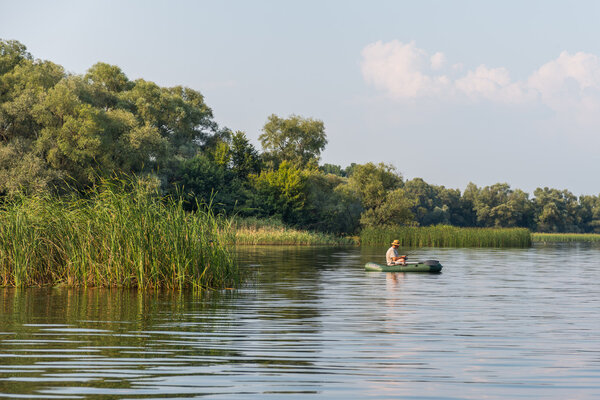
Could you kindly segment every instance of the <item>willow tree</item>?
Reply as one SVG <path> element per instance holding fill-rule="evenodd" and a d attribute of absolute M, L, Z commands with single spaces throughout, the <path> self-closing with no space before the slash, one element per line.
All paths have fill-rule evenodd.
<path fill-rule="evenodd" d="M 324 149 L 327 143 L 324 124 L 322 121 L 293 115 L 287 118 L 281 118 L 273 114 L 268 117 L 268 121 L 263 128 L 263 133 L 258 137 L 264 150 L 264 158 L 273 166 L 278 166 L 282 161 L 287 161 L 299 167 L 304 167 L 310 164 L 316 167 L 320 158 L 320 154 Z"/>
<path fill-rule="evenodd" d="M 156 174 L 165 185 L 172 181 L 180 163 L 200 153 L 207 141 L 219 131 L 211 110 L 206 104 L 200 92 L 181 86 L 166 88 L 142 79 L 131 82 L 119 67 L 98 62 L 83 75 L 66 74 L 63 67 L 50 62 L 34 59 L 20 42 L 0 40 L 0 195 L 21 190 L 44 191 L 67 186 L 83 188 L 92 184 L 96 176 L 117 173 Z"/>

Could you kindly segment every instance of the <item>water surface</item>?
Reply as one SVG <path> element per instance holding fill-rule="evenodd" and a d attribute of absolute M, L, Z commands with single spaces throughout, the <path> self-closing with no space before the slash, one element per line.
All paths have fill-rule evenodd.
<path fill-rule="evenodd" d="M 414 252 L 413 259 L 439 259 L 444 266 L 443 274 L 416 274 L 365 272 L 362 267 L 366 261 L 382 261 L 387 248 L 241 247 L 240 261 L 249 272 L 249 283 L 241 289 L 209 293 L 144 293 L 120 290 L 0 289 L 0 397 L 47 399 L 238 398 L 296 398 L 523 399 L 600 399 L 600 248 L 585 244 L 555 245 L 513 250 L 489 249 L 421 249 Z"/>

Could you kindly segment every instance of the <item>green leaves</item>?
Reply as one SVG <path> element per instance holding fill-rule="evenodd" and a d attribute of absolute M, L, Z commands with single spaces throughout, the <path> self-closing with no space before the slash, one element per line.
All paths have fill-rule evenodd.
<path fill-rule="evenodd" d="M 283 161 L 277 170 L 264 170 L 258 175 L 253 175 L 250 177 L 252 185 L 256 191 L 255 206 L 266 215 L 280 217 L 284 222 L 293 224 L 298 222 L 299 214 L 304 209 L 306 198 L 305 188 L 306 180 L 306 175 L 302 170 L 287 161 Z"/>
<path fill-rule="evenodd" d="M 325 147 L 327 143 L 323 121 L 293 115 L 286 119 L 280 118 L 274 114 L 272 114 L 263 128 L 263 133 L 259 137 L 263 148 L 265 152 L 265 158 L 273 166 L 278 166 L 282 161 L 287 161 L 299 166 L 303 167 L 309 164 L 317 165 L 322 151 Z"/>
<path fill-rule="evenodd" d="M 0 163 L 0 192 L 13 193 L 16 185 L 9 183 L 8 177 L 16 181 L 23 190 L 48 188 L 59 184 L 55 177 L 70 177 L 69 185 L 81 188 L 89 187 L 98 175 L 108 176 L 114 173 L 159 174 L 162 182 L 166 183 L 174 180 L 177 164 L 198 154 L 209 137 L 219 131 L 211 112 L 200 92 L 180 86 L 165 88 L 144 80 L 130 81 L 119 67 L 98 62 L 83 76 L 66 74 L 61 66 L 46 61 L 34 60 L 23 45 L 18 42 L 0 40 L 0 146 L 4 147 L 3 154 L 19 154 L 20 160 Z M 20 177 L 24 160 L 31 166 L 32 177 Z M 42 169 L 48 169 L 47 173 L 38 173 Z"/>

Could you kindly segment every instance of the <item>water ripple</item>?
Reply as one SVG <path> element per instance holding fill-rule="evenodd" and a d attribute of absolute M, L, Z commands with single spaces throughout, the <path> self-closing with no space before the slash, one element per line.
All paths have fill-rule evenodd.
<path fill-rule="evenodd" d="M 241 262 L 253 271 L 254 280 L 240 290 L 214 294 L 173 293 L 151 294 L 105 290 L 0 290 L 1 319 L 0 348 L 0 397 L 47 399 L 233 398 L 380 398 L 449 399 L 600 398 L 600 345 L 599 250 L 591 245 L 555 245 L 516 250 L 480 249 L 420 249 L 416 257 L 441 259 L 445 267 L 441 275 L 400 274 L 364 272 L 364 262 L 381 258 L 385 249 L 361 248 L 244 248 Z"/>

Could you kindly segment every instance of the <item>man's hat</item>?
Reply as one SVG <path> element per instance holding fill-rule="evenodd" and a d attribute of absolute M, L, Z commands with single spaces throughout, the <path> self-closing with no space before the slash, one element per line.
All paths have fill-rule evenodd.
<path fill-rule="evenodd" d="M 396 245 L 394 246 L 400 246 L 400 242 L 398 240 L 394 240 L 391 244 L 392 246 Z"/>

